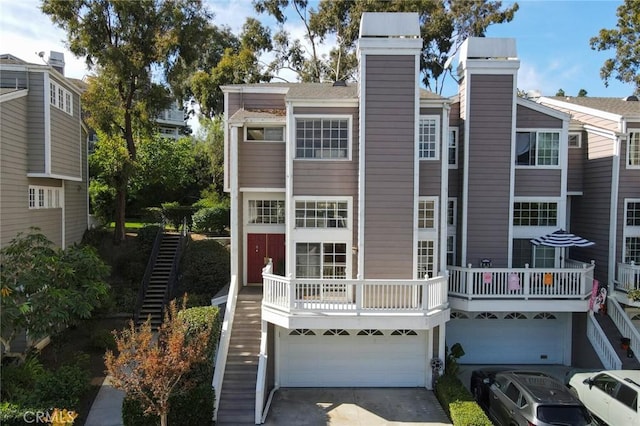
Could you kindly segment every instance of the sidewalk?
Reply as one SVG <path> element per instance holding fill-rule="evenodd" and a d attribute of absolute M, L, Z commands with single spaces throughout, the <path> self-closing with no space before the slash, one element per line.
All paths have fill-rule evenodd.
<path fill-rule="evenodd" d="M 110 378 L 108 375 L 103 382 L 97 395 L 91 407 L 84 426 L 123 426 L 122 417 L 122 405 L 124 398 L 124 392 L 116 389 L 111 386 Z"/>

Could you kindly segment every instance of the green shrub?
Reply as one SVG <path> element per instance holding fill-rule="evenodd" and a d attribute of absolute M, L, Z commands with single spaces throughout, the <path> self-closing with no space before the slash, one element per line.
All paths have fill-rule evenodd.
<path fill-rule="evenodd" d="M 145 207 L 140 210 L 140 215 L 141 213 L 140 220 L 144 223 L 153 224 L 162 223 L 164 218 L 162 208 L 158 207 Z"/>
<path fill-rule="evenodd" d="M 199 383 L 211 383 L 213 375 L 213 356 L 215 348 L 219 339 L 220 331 L 222 323 L 219 308 L 212 306 L 202 306 L 185 309 L 179 312 L 179 316 L 187 325 L 187 339 L 210 326 L 211 330 L 206 356 L 204 361 L 193 366 L 185 379 Z"/>
<path fill-rule="evenodd" d="M 113 334 L 108 330 L 103 328 L 99 328 L 92 331 L 90 338 L 90 343 L 93 348 L 104 352 L 107 350 L 116 351 L 117 347 Z"/>
<path fill-rule="evenodd" d="M 156 239 L 158 232 L 163 228 L 159 225 L 154 225 L 146 225 L 139 229 L 136 235 L 136 241 L 138 245 L 145 246 L 152 246 Z"/>
<path fill-rule="evenodd" d="M 166 221 L 171 224 L 176 230 L 180 229 L 185 219 L 188 227 L 191 227 L 192 216 L 194 212 L 194 208 L 190 206 L 182 206 L 177 202 L 171 202 L 169 203 L 162 203 L 162 209 L 163 215 Z"/>
<path fill-rule="evenodd" d="M 89 186 L 89 197 L 91 202 L 92 212 L 95 218 L 99 220 L 103 225 L 111 222 L 115 218 L 116 206 L 116 192 L 114 188 L 96 179 L 91 179 Z"/>
<path fill-rule="evenodd" d="M 492 423 L 478 404 L 474 400 L 472 395 L 464 386 L 457 376 L 445 374 L 439 378 L 436 383 L 435 390 L 436 395 L 440 403 L 447 413 L 454 426 L 492 426 Z"/>
<path fill-rule="evenodd" d="M 223 234 L 230 225 L 230 209 L 226 207 L 210 207 L 208 208 L 202 208 L 193 214 L 193 229 L 198 232 L 212 232 L 218 234 Z"/>
<path fill-rule="evenodd" d="M 105 228 L 95 228 L 93 229 L 87 229 L 84 233 L 81 241 L 82 245 L 89 245 L 99 250 L 103 246 L 103 242 L 107 239 L 112 239 L 112 232 Z"/>
<path fill-rule="evenodd" d="M 42 364 L 36 356 L 30 356 L 22 363 L 13 363 L 2 366 L 0 371 L 1 375 L 1 380 L 0 393 L 3 401 L 11 401 L 17 403 L 22 403 L 27 401 L 31 392 L 38 380 L 47 374 Z"/>
<path fill-rule="evenodd" d="M 56 370 L 45 375 L 38 381 L 34 390 L 32 403 L 34 406 L 36 401 L 42 405 L 50 407 L 57 407 L 71 409 L 77 409 L 80 399 L 84 392 L 88 390 L 90 383 L 90 375 L 87 369 L 81 364 L 86 362 L 86 360 L 78 360 L 77 364 L 69 365 L 63 365 Z"/>
<path fill-rule="evenodd" d="M 214 296 L 217 292 L 229 282 L 230 278 L 230 259 L 229 252 L 220 244 L 214 240 L 201 240 L 197 241 L 188 241 L 180 263 L 179 280 L 176 294 L 181 295 L 186 292 L 189 295 L 201 295 L 210 298 Z"/>
<path fill-rule="evenodd" d="M 200 425 L 204 426 L 212 424 L 213 410 L 214 392 L 210 383 L 201 383 L 187 390 L 174 393 L 169 397 L 169 402 L 168 425 Z M 126 396 L 123 402 L 122 413 L 122 418 L 124 426 L 158 426 L 160 423 L 159 417 L 153 414 L 145 415 L 139 401 L 130 396 Z"/>
<path fill-rule="evenodd" d="M 41 406 L 38 407 L 29 405 L 22 405 L 4 401 L 0 403 L 0 425 L 7 426 L 23 426 L 33 424 L 37 424 L 35 416 L 40 413 L 50 413 L 54 410 L 50 408 L 45 408 Z"/>

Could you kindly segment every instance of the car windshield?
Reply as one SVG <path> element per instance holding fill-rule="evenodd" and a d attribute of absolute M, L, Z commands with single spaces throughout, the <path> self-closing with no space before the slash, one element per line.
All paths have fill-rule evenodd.
<path fill-rule="evenodd" d="M 538 406 L 537 413 L 537 418 L 541 421 L 549 424 L 558 425 L 584 426 L 592 424 L 590 416 L 585 408 L 580 406 L 543 406 Z"/>

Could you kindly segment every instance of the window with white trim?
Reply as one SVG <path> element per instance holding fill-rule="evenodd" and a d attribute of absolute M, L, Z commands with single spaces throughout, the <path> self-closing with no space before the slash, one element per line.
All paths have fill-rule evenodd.
<path fill-rule="evenodd" d="M 295 202 L 295 223 L 297 228 L 346 228 L 348 225 L 348 205 L 347 201 L 313 200 L 301 200 Z"/>
<path fill-rule="evenodd" d="M 581 133 L 577 132 L 573 133 L 573 132 L 568 134 L 568 147 L 571 148 L 581 148 Z"/>
<path fill-rule="evenodd" d="M 327 159 L 331 160 L 348 158 L 349 142 L 349 120 L 346 118 L 296 118 L 296 159 Z"/>
<path fill-rule="evenodd" d="M 420 159 L 432 159 L 437 160 L 438 158 L 439 121 L 437 117 L 429 118 L 431 117 L 421 117 L 419 123 L 419 145 L 418 150 Z"/>
<path fill-rule="evenodd" d="M 557 203 L 553 202 L 515 202 L 514 207 L 513 226 L 557 226 Z"/>
<path fill-rule="evenodd" d="M 521 166 L 555 166 L 559 165 L 559 152 L 560 132 L 533 131 L 526 132 L 516 132 L 516 165 Z"/>
<path fill-rule="evenodd" d="M 50 82 L 50 104 L 55 107 L 61 110 L 70 115 L 73 115 L 73 98 L 72 93 L 60 85 L 54 82 Z"/>
<path fill-rule="evenodd" d="M 269 126 L 249 125 L 245 127 L 245 141 L 276 142 L 284 142 L 285 138 L 285 128 L 283 125 L 277 126 Z"/>
<path fill-rule="evenodd" d="M 51 187 L 30 185 L 28 189 L 28 205 L 29 209 L 45 209 L 60 208 L 62 207 L 61 200 L 61 195 L 62 187 Z"/>
<path fill-rule="evenodd" d="M 449 130 L 448 153 L 448 163 L 451 169 L 457 167 L 458 143 L 458 127 L 450 127 Z"/>
<path fill-rule="evenodd" d="M 447 265 L 455 265 L 456 255 L 456 238 L 457 230 L 456 232 L 457 216 L 457 198 L 449 198 L 447 202 Z"/>
<path fill-rule="evenodd" d="M 296 273 L 296 278 L 319 278 L 342 279 L 346 279 L 347 255 L 347 243 L 326 242 L 322 243 L 316 242 L 298 242 L 296 245 L 296 253 L 295 257 L 296 261 L 295 269 Z"/>
<path fill-rule="evenodd" d="M 629 263 L 632 261 L 640 265 L 640 199 L 632 199 L 630 200 L 625 200 L 625 215 L 624 238 L 623 259 L 624 263 Z"/>
<path fill-rule="evenodd" d="M 627 163 L 628 167 L 640 167 L 640 131 L 630 132 L 629 134 L 627 146 L 627 156 L 628 158 Z"/>
<path fill-rule="evenodd" d="M 418 206 L 418 229 L 436 229 L 437 220 L 437 204 L 436 199 L 432 199 L 420 198 Z"/>
<path fill-rule="evenodd" d="M 417 275 L 418 279 L 435 277 L 435 240 L 418 240 L 417 255 Z"/>
<path fill-rule="evenodd" d="M 248 215 L 248 224 L 285 224 L 285 200 L 248 200 L 248 206 L 249 210 Z"/>

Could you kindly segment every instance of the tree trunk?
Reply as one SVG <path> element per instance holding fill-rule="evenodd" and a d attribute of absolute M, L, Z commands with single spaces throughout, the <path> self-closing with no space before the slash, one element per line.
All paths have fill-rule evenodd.
<path fill-rule="evenodd" d="M 118 245 L 124 241 L 126 237 L 125 230 L 126 202 L 126 189 L 127 187 L 126 178 L 123 178 L 124 183 L 120 182 L 117 186 L 116 191 L 116 201 L 115 224 L 114 234 L 113 238 L 114 244 Z"/>
<path fill-rule="evenodd" d="M 167 413 L 165 412 L 160 415 L 161 426 L 167 426 Z"/>

